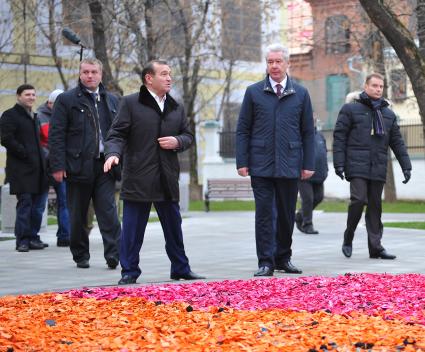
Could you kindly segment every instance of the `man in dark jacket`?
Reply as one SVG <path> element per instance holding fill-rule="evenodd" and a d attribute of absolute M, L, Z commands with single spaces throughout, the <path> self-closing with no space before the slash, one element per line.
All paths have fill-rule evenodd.
<path fill-rule="evenodd" d="M 205 278 L 192 272 L 184 248 L 179 205 L 179 166 L 177 153 L 188 149 L 193 141 L 193 136 L 189 129 L 183 107 L 168 94 L 171 88 L 171 69 L 165 61 L 155 60 L 148 63 L 142 72 L 143 85 L 138 93 L 123 97 L 117 118 L 113 123 L 106 143 L 107 159 L 104 166 L 104 171 L 109 172 L 113 166 L 123 162 L 123 173 L 121 195 L 123 202 L 123 229 L 120 252 L 120 261 L 122 268 L 122 277 L 118 284 L 122 285 L 135 283 L 141 272 L 139 265 L 139 256 L 152 203 L 157 211 L 164 233 L 166 251 L 171 263 L 170 278 L 176 280 L 192 280 Z"/>
<path fill-rule="evenodd" d="M 43 243 L 38 235 L 41 225 L 43 213 L 36 210 L 42 206 L 44 210 L 42 195 L 47 188 L 47 180 L 45 170 L 45 165 L 40 143 L 40 125 L 37 116 L 32 110 L 36 99 L 36 91 L 32 85 L 25 84 L 17 87 L 17 102 L 14 107 L 4 112 L 0 120 L 1 136 L 1 143 L 7 150 L 6 169 L 7 180 L 10 184 L 10 194 L 15 194 L 17 198 L 15 227 L 16 245 L 16 250 L 20 252 L 27 252 L 31 249 L 43 249 L 48 245 Z"/>
<path fill-rule="evenodd" d="M 382 98 L 384 83 L 384 79 L 380 74 L 372 73 L 366 78 L 364 90 L 355 101 L 344 105 L 339 114 L 334 131 L 333 156 L 335 171 L 338 176 L 350 182 L 350 203 L 348 209 L 347 227 L 344 233 L 342 252 L 347 258 L 352 256 L 352 243 L 356 229 L 365 205 L 367 206 L 365 219 L 368 236 L 368 245 L 370 258 L 395 259 L 396 257 L 385 250 L 381 243 L 383 231 L 383 225 L 381 221 L 382 207 L 382 194 L 387 172 L 388 146 L 392 149 L 403 171 L 404 179 L 403 183 L 407 183 L 410 179 L 412 166 L 393 111 L 388 106 L 388 102 Z"/>
<path fill-rule="evenodd" d="M 281 270 L 290 273 L 302 273 L 290 261 L 295 212 L 298 189 L 297 182 L 299 178 L 306 179 L 312 176 L 314 172 L 314 125 L 310 98 L 307 90 L 290 79 L 286 73 L 288 67 L 289 51 L 278 43 L 268 47 L 266 56 L 267 70 L 267 78 L 248 87 L 242 105 L 237 126 L 236 145 L 236 162 L 239 175 L 245 177 L 250 175 L 256 206 L 255 235 L 259 270 L 253 276 L 272 276 L 275 270 Z M 276 201 L 277 217 L 277 236 L 273 228 L 274 217 L 273 213 L 274 197 Z"/>
<path fill-rule="evenodd" d="M 302 232 L 308 234 L 318 234 L 318 231 L 314 229 L 313 222 L 313 211 L 316 207 L 324 199 L 324 182 L 328 175 L 327 152 L 326 141 L 323 135 L 316 129 L 315 132 L 315 172 L 313 176 L 306 180 L 300 180 L 298 184 L 301 201 L 301 209 L 296 213 L 295 220 L 298 229 Z"/>
<path fill-rule="evenodd" d="M 89 261 L 90 257 L 88 232 L 86 227 L 89 204 L 92 198 L 97 220 L 104 244 L 104 257 L 109 268 L 115 269 L 119 262 L 119 244 L 121 229 L 117 214 L 116 204 L 114 200 L 115 182 L 116 176 L 113 169 L 110 173 L 103 173 L 104 155 L 104 142 L 109 129 L 117 111 L 118 98 L 106 91 L 101 83 L 102 75 L 102 63 L 96 59 L 83 59 L 80 64 L 80 70 L 79 83 L 77 87 L 58 96 L 54 106 L 49 132 L 50 166 L 54 179 L 58 182 L 62 182 L 66 177 L 68 207 L 70 214 L 71 235 L 70 240 L 70 249 L 78 268 L 89 268 Z"/>

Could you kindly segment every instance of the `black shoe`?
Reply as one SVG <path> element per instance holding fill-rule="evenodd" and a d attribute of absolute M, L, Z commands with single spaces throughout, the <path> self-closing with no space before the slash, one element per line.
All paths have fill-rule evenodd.
<path fill-rule="evenodd" d="M 300 274 L 302 273 L 302 270 L 301 270 L 296 267 L 288 260 L 288 261 L 280 265 L 276 265 L 275 269 L 278 271 L 284 271 L 285 273 Z"/>
<path fill-rule="evenodd" d="M 19 252 L 29 252 L 29 245 L 25 244 L 21 244 L 17 246 L 16 249 Z"/>
<path fill-rule="evenodd" d="M 258 271 L 254 273 L 254 276 L 257 277 L 269 276 L 273 276 L 274 270 L 267 266 L 262 266 L 264 267 L 260 267 Z"/>
<path fill-rule="evenodd" d="M 295 223 L 297 228 L 300 232 L 304 232 L 303 230 L 302 223 L 303 221 L 301 213 L 297 212 L 295 216 Z"/>
<path fill-rule="evenodd" d="M 125 275 L 119 280 L 118 285 L 125 285 L 137 283 L 136 282 L 137 279 L 128 275 Z"/>
<path fill-rule="evenodd" d="M 82 260 L 76 263 L 77 267 L 80 268 L 88 268 L 90 267 L 89 262 L 89 260 L 85 259 L 86 260 Z"/>
<path fill-rule="evenodd" d="M 49 244 L 44 242 L 39 239 L 33 241 L 41 244 L 44 246 L 44 248 L 49 247 Z"/>
<path fill-rule="evenodd" d="M 189 273 L 182 274 L 178 274 L 174 273 L 170 275 L 170 278 L 173 280 L 195 280 L 206 279 L 206 277 L 202 276 L 199 275 L 191 271 L 187 272 Z"/>
<path fill-rule="evenodd" d="M 314 228 L 312 224 L 308 224 L 303 226 L 303 231 L 301 231 L 307 234 L 316 234 L 320 233 L 316 230 Z"/>
<path fill-rule="evenodd" d="M 40 241 L 39 241 L 34 240 L 29 242 L 29 249 L 34 250 L 40 250 L 45 248 L 44 244 Z"/>
<path fill-rule="evenodd" d="M 350 258 L 352 254 L 352 245 L 343 244 L 342 249 L 342 251 L 345 257 Z"/>
<path fill-rule="evenodd" d="M 113 257 L 108 257 L 106 260 L 107 266 L 111 269 L 116 269 L 116 266 L 117 268 L 119 262 L 117 258 Z"/>
<path fill-rule="evenodd" d="M 57 247 L 69 247 L 70 245 L 70 240 L 68 239 L 57 239 Z"/>
<path fill-rule="evenodd" d="M 377 259 L 386 259 L 391 260 L 396 259 L 396 256 L 388 253 L 385 249 L 383 250 L 377 254 L 370 254 L 370 258 Z"/>

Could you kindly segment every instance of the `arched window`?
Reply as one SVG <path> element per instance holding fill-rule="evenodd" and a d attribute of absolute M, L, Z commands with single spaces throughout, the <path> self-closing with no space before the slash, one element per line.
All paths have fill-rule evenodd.
<path fill-rule="evenodd" d="M 345 53 L 349 52 L 350 48 L 350 24 L 347 16 L 343 15 L 338 15 L 330 17 L 326 18 L 325 29 L 326 54 L 336 54 Z"/>

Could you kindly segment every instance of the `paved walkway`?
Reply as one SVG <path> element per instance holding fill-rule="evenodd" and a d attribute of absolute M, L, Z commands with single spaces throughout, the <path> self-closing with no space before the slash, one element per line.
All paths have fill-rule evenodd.
<path fill-rule="evenodd" d="M 305 235 L 295 229 L 292 262 L 303 270 L 303 276 L 318 275 L 336 275 L 348 272 L 407 273 L 425 273 L 425 231 L 385 228 L 383 243 L 388 251 L 399 256 L 393 262 L 368 258 L 366 231 L 363 219 L 359 226 L 353 246 L 353 256 L 349 260 L 341 254 L 342 235 L 346 218 L 346 213 L 314 213 L 315 227 L 320 231 L 320 235 Z M 68 248 L 56 248 L 56 226 L 49 226 L 48 231 L 40 236 L 51 246 L 43 250 L 20 254 L 14 250 L 15 240 L 0 241 L 0 295 L 46 292 L 93 286 L 116 285 L 120 277 L 120 269 L 109 270 L 103 258 L 103 247 L 99 231 L 96 227 L 90 236 L 91 256 L 90 269 L 77 269 Z M 207 276 L 208 280 L 249 279 L 257 267 L 254 236 L 254 212 L 191 212 L 184 215 L 183 224 L 186 251 L 194 272 Z M 162 231 L 159 223 L 150 223 L 147 228 L 144 245 L 141 252 L 142 275 L 138 280 L 138 284 L 173 282 L 169 278 L 169 262 L 165 252 Z M 425 220 L 425 214 L 384 214 L 383 221 L 392 221 Z M 287 274 L 275 273 L 276 277 L 291 276 Z M 0 236 L 10 236 L 10 234 L 0 234 Z"/>

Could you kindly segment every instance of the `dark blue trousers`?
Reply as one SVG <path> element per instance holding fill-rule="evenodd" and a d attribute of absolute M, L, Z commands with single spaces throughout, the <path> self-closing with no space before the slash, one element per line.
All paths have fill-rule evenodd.
<path fill-rule="evenodd" d="M 152 202 L 135 202 L 123 200 L 123 210 L 122 233 L 120 251 L 120 261 L 122 268 L 122 276 L 127 275 L 136 278 L 140 277 L 141 271 L 139 264 L 139 254 L 143 243 L 146 226 L 149 218 Z M 165 246 L 166 252 L 171 262 L 171 274 L 184 274 L 190 271 L 189 263 L 184 248 L 182 229 L 181 227 L 182 221 L 178 202 L 166 201 L 160 202 L 153 202 L 163 230 L 165 239 Z"/>
<path fill-rule="evenodd" d="M 251 184 L 253 189 L 256 207 L 255 220 L 255 232 L 258 263 L 258 267 L 267 266 L 274 268 L 274 266 L 290 260 L 292 253 L 292 236 L 294 225 L 297 196 L 298 190 L 297 179 L 279 178 L 271 178 L 251 176 Z M 274 224 L 277 212 L 277 224 L 275 228 Z M 274 203 L 276 207 L 274 210 Z"/>

